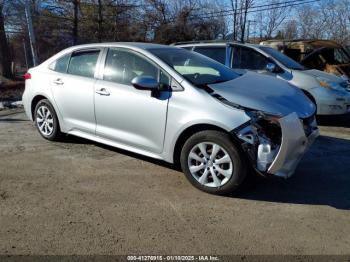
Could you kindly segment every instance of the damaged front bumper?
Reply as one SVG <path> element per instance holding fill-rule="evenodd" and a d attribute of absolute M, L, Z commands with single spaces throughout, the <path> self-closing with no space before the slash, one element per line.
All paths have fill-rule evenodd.
<path fill-rule="evenodd" d="M 241 139 L 243 148 L 249 157 L 255 169 L 260 173 L 264 175 L 273 175 L 285 178 L 289 177 L 294 173 L 297 166 L 306 151 L 319 134 L 315 118 L 314 116 L 304 119 L 300 119 L 296 113 L 292 113 L 275 121 L 274 126 L 279 126 L 280 138 L 277 143 L 275 139 L 271 139 L 268 134 L 267 130 L 263 130 L 259 124 L 254 122 L 236 131 L 236 135 Z"/>
<path fill-rule="evenodd" d="M 282 142 L 280 146 L 279 150 L 275 158 L 268 169 L 267 173 L 286 178 L 290 177 L 294 173 L 296 168 L 302 157 L 306 151 L 319 135 L 319 131 L 316 124 L 315 119 L 309 128 L 311 128 L 310 132 L 307 137 L 307 135 L 305 132 L 305 127 L 302 122 L 298 117 L 296 113 L 293 113 L 289 115 L 280 119 L 279 122 L 281 127 L 282 133 Z"/>

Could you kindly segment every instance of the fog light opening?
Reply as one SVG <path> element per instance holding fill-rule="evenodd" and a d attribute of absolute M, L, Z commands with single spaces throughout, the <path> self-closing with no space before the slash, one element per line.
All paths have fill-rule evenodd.
<path fill-rule="evenodd" d="M 268 166 L 272 163 L 275 158 L 278 151 L 277 149 L 272 149 L 272 147 L 270 143 L 267 142 L 269 141 L 263 141 L 263 142 L 259 144 L 258 148 L 257 157 L 257 169 L 260 171 L 265 172 L 268 168 Z"/>

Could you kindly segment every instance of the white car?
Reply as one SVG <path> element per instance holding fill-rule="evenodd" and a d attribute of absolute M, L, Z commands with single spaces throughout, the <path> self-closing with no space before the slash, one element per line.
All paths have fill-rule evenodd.
<path fill-rule="evenodd" d="M 345 114 L 350 112 L 350 92 L 348 80 L 325 72 L 314 69 L 310 70 L 273 48 L 261 45 L 236 43 L 237 42 L 191 42 L 187 43 L 179 43 L 174 45 L 191 50 L 207 56 L 223 64 L 236 70 L 237 72 L 244 73 L 249 70 L 273 76 L 277 78 L 282 79 L 299 88 L 317 105 L 317 115 L 330 115 Z"/>

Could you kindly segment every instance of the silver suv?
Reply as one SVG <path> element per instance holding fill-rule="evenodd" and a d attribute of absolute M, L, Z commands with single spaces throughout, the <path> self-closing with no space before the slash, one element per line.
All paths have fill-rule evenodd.
<path fill-rule="evenodd" d="M 314 118 L 315 108 L 312 102 L 298 89 L 283 81 L 255 73 L 248 73 L 241 75 L 213 60 L 201 55 L 179 48 L 160 45 L 139 43 L 107 43 L 71 47 L 59 53 L 38 66 L 29 70 L 26 76 L 26 86 L 23 98 L 26 114 L 33 120 L 40 134 L 49 141 L 59 139 L 63 133 L 81 137 L 173 163 L 180 163 L 183 171 L 194 186 L 209 193 L 224 194 L 231 192 L 240 185 L 251 167 L 263 175 L 275 175 L 289 178 L 308 146 L 318 134 L 317 126 Z"/>

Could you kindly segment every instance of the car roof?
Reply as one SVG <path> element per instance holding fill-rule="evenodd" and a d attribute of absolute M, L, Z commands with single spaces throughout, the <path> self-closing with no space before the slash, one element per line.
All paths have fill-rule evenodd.
<path fill-rule="evenodd" d="M 106 42 L 102 43 L 98 43 L 84 44 L 72 46 L 65 49 L 56 54 L 45 61 L 40 65 L 44 67 L 45 67 L 57 59 L 64 55 L 71 53 L 71 52 L 82 51 L 85 49 L 95 49 L 109 47 L 123 48 L 127 48 L 140 51 L 141 52 L 143 52 L 143 50 L 148 51 L 154 49 L 180 49 L 180 47 L 170 46 L 166 45 L 149 43 L 139 42 Z"/>
<path fill-rule="evenodd" d="M 106 47 L 111 47 L 115 46 L 116 47 L 121 46 L 130 47 L 134 47 L 147 50 L 149 49 L 162 48 L 171 48 L 171 46 L 159 44 L 150 43 L 140 42 L 107 42 L 103 43 L 97 43 L 78 45 L 71 47 L 75 49 L 78 48 L 87 48 Z"/>
<path fill-rule="evenodd" d="M 230 41 L 217 41 L 219 42 L 211 41 L 202 41 L 204 42 L 198 41 L 194 41 L 192 42 L 181 42 L 173 44 L 171 45 L 174 46 L 178 47 L 195 46 L 208 46 L 206 47 L 215 46 L 220 46 L 233 45 L 237 45 L 255 48 L 259 48 L 261 46 L 257 44 L 245 43 Z"/>

